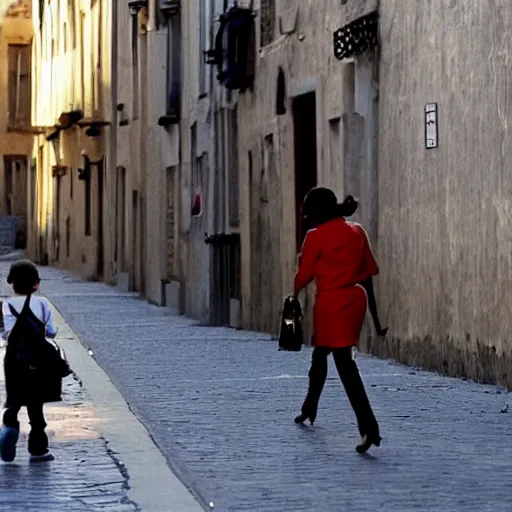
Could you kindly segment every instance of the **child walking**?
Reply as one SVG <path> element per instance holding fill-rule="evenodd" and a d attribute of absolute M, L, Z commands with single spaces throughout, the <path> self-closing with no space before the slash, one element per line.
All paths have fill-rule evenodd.
<path fill-rule="evenodd" d="M 23 260 L 12 264 L 7 280 L 12 286 L 15 295 L 2 303 L 4 330 L 3 336 L 7 343 L 4 364 L 5 383 L 7 396 L 3 418 L 3 425 L 0 431 L 0 458 L 6 462 L 12 462 L 15 458 L 20 428 L 18 416 L 21 407 L 26 406 L 31 428 L 28 438 L 28 448 L 31 462 L 41 462 L 50 461 L 54 458 L 48 448 L 48 438 L 45 431 L 47 425 L 43 411 L 43 403 L 61 401 L 62 378 L 67 374 L 69 369 L 55 346 L 48 342 L 45 337 L 54 338 L 57 332 L 50 307 L 46 299 L 32 295 L 39 291 L 40 280 L 38 270 L 32 262 Z"/>

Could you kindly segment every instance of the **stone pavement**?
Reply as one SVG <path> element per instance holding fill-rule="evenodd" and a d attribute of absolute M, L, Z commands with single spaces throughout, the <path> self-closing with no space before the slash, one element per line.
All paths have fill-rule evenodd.
<path fill-rule="evenodd" d="M 366 456 L 358 456 L 353 449 L 358 440 L 354 417 L 331 365 L 315 428 L 296 426 L 293 422 L 306 389 L 310 350 L 296 354 L 277 352 L 277 343 L 262 335 L 219 328 L 205 328 L 186 318 L 169 316 L 164 310 L 102 284 L 84 282 L 63 271 L 42 269 L 42 289 L 82 339 L 151 433 L 179 476 L 194 489 L 204 503 L 213 502 L 216 510 L 231 512 L 361 512 L 365 511 L 506 512 L 512 511 L 512 413 L 504 412 L 511 399 L 505 391 L 412 369 L 369 357 L 359 356 L 358 362 L 383 433 L 383 445 Z"/>
<path fill-rule="evenodd" d="M 20 416 L 22 431 L 18 444 L 17 457 L 14 463 L 6 464 L 0 463 L 0 511 L 11 512 L 70 512 L 74 511 L 89 512 L 101 511 L 122 512 L 135 511 L 139 509 L 127 498 L 128 476 L 111 454 L 105 441 L 99 437 L 96 427 L 98 419 L 86 392 L 75 378 L 69 376 L 63 383 L 63 403 L 45 405 L 45 411 L 51 450 L 57 459 L 49 463 L 29 465 L 27 449 L 28 420 L 24 408 Z M 2 263 L 0 290 L 2 297 L 8 294 L 4 271 L 6 264 Z M 2 405 L 5 399 L 3 377 L 3 371 L 0 371 L 0 398 Z M 0 354 L 3 361 L 3 348 Z"/>
<path fill-rule="evenodd" d="M 17 458 L 13 464 L 0 464 L 0 511 L 11 512 L 59 512 L 77 511 L 86 512 L 100 511 L 123 512 L 134 511 L 138 508 L 127 499 L 128 482 L 126 475 L 119 468 L 115 460 L 110 456 L 105 441 L 99 437 L 95 429 L 96 418 L 92 406 L 88 401 L 84 391 L 74 379 L 68 378 L 65 384 L 63 404 L 48 405 L 45 409 L 51 448 L 56 460 L 46 464 L 30 465 L 26 449 L 28 428 L 28 420 L 24 411 L 20 416 L 22 427 L 22 434 L 18 443 Z M 0 399 L 4 400 L 2 388 Z M 3 380 L 0 385 L 3 389 Z"/>

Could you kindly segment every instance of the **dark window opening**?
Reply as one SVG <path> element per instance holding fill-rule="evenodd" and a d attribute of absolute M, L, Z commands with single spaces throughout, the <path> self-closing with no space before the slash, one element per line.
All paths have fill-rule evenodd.
<path fill-rule="evenodd" d="M 100 160 L 96 165 L 97 169 L 97 181 L 98 185 L 97 204 L 97 217 L 96 221 L 97 223 L 96 227 L 97 233 L 97 275 L 98 279 L 103 278 L 104 270 L 104 256 L 103 237 L 104 233 L 103 224 L 103 214 L 104 184 L 104 161 Z"/>
<path fill-rule="evenodd" d="M 4 157 L 4 171 L 5 193 L 5 208 L 7 216 L 13 215 L 13 207 L 12 203 L 13 195 L 13 181 L 12 160 L 8 157 Z"/>
<path fill-rule="evenodd" d="M 88 175 L 85 180 L 85 185 L 84 189 L 85 193 L 85 200 L 84 204 L 85 206 L 84 210 L 85 220 L 85 236 L 91 236 L 91 226 L 92 222 L 91 215 L 91 202 L 92 198 L 91 196 L 92 192 L 91 188 L 91 179 Z"/>
<path fill-rule="evenodd" d="M 277 83 L 276 102 L 276 115 L 282 115 L 286 114 L 286 87 L 285 76 L 282 68 L 279 68 Z"/>
<path fill-rule="evenodd" d="M 317 168 L 316 113 L 316 94 L 313 92 L 296 97 L 293 102 L 294 136 L 295 170 L 296 219 L 296 236 L 297 250 L 300 250 L 307 226 L 304 226 L 302 220 L 302 203 L 307 193 L 317 185 Z"/>
<path fill-rule="evenodd" d="M 228 194 L 229 206 L 229 223 L 231 227 L 238 227 L 240 222 L 239 205 L 239 176 L 238 153 L 238 124 L 237 109 L 229 110 L 228 121 L 228 139 L 228 153 L 227 157 L 228 163 L 228 174 L 229 190 Z"/>
<path fill-rule="evenodd" d="M 59 261 L 60 253 L 60 225 L 61 203 L 61 176 L 57 174 L 56 179 L 55 207 L 54 228 L 53 238 L 54 240 L 54 257 L 55 261 Z"/>
<path fill-rule="evenodd" d="M 175 16 L 170 19 L 168 23 L 167 60 L 167 83 L 166 114 L 174 117 L 178 120 L 180 112 L 181 73 L 181 20 L 180 16 Z"/>
<path fill-rule="evenodd" d="M 131 41 L 132 65 L 132 119 L 138 119 L 139 115 L 139 19 L 137 15 L 132 16 Z"/>
<path fill-rule="evenodd" d="M 30 81 L 31 59 L 31 45 L 8 45 L 8 91 L 9 101 L 8 106 L 9 110 L 8 117 L 9 123 L 12 128 L 21 128 L 30 126 L 31 118 L 31 85 Z"/>
<path fill-rule="evenodd" d="M 67 216 L 66 221 L 66 257 L 69 258 L 70 256 L 70 239 L 71 225 L 71 221 L 69 216 Z"/>
<path fill-rule="evenodd" d="M 260 44 L 262 47 L 270 44 L 274 40 L 275 30 L 276 9 L 275 0 L 261 0 L 260 15 Z"/>
<path fill-rule="evenodd" d="M 30 218 L 32 222 L 36 223 L 37 203 L 36 205 L 37 197 L 37 159 L 33 157 L 32 162 L 30 180 L 30 199 L 29 197 L 30 203 Z"/>

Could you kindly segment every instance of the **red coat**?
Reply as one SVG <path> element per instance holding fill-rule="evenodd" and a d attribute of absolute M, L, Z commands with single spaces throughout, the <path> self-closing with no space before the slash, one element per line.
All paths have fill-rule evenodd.
<path fill-rule="evenodd" d="M 358 343 L 367 308 L 367 298 L 365 290 L 358 283 L 378 274 L 379 270 L 370 246 L 366 232 L 360 225 L 338 218 L 330 221 L 308 232 L 304 241 L 299 262 L 299 268 L 295 276 L 295 291 L 296 295 L 315 278 L 317 291 L 314 312 L 314 345 L 334 348 L 352 346 Z"/>

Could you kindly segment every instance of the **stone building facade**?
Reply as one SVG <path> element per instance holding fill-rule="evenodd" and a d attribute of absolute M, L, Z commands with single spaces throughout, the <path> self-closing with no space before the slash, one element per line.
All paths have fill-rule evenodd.
<path fill-rule="evenodd" d="M 112 9 L 108 1 L 52 0 L 48 2 L 33 2 L 34 29 L 33 110 L 32 124 L 40 128 L 41 133 L 34 140 L 34 156 L 38 183 L 36 204 L 37 210 L 29 256 L 41 262 L 71 269 L 88 278 L 111 280 L 113 274 L 112 255 L 113 224 L 112 220 L 112 175 L 109 171 L 113 145 L 111 128 L 113 115 L 111 97 L 111 45 Z"/>
<path fill-rule="evenodd" d="M 509 311 L 512 278 L 511 241 L 512 213 L 510 168 L 512 156 L 511 136 L 512 98 L 510 91 L 512 80 L 512 5 L 509 1 L 485 2 L 441 0 L 433 3 L 381 0 L 380 13 L 381 52 L 380 57 L 379 204 L 379 225 L 378 254 L 382 268 L 379 299 L 383 316 L 389 322 L 393 333 L 388 339 L 370 344 L 373 352 L 413 364 L 420 364 L 452 374 L 512 385 L 512 347 L 510 336 L 512 318 Z M 426 138 L 426 106 L 437 103 L 437 118 L 433 118 L 438 146 L 429 150 Z"/>
<path fill-rule="evenodd" d="M 240 140 L 240 197 L 242 248 L 242 324 L 253 329 L 276 332 L 283 297 L 291 292 L 293 276 L 302 238 L 300 219 L 301 203 L 308 190 L 315 185 L 331 186 L 340 198 L 349 193 L 362 199 L 358 217 L 367 227 L 375 244 L 377 233 L 377 142 L 378 120 L 378 56 L 374 51 L 341 63 L 334 56 L 332 34 L 336 29 L 376 10 L 376 2 L 341 2 L 333 0 L 323 2 L 321 9 L 315 1 L 288 0 L 281 2 L 262 0 L 260 5 L 253 4 L 257 10 L 258 48 L 254 84 L 251 90 L 240 96 L 239 110 Z M 312 293 L 304 298 L 311 321 Z"/>
<path fill-rule="evenodd" d="M 366 332 L 362 345 L 371 352 L 454 374 L 512 384 L 507 293 L 512 265 L 509 255 L 508 145 L 512 4 L 501 0 L 490 6 L 465 0 L 420 3 L 409 0 L 327 0 L 320 5 L 312 0 L 239 0 L 237 16 L 225 0 L 182 2 L 176 0 L 84 1 L 53 0 L 34 5 L 33 125 L 45 130 L 37 136 L 34 154 L 37 191 L 29 244 L 35 257 L 138 291 L 151 301 L 210 324 L 223 324 L 276 333 L 282 298 L 290 292 L 301 239 L 300 206 L 305 193 L 314 185 L 332 186 L 340 198 L 349 193 L 361 199 L 356 219 L 366 227 L 382 270 L 376 284 L 382 321 L 390 324 L 390 336 L 378 341 Z M 351 44 L 365 44 L 359 35 L 376 22 L 378 42 L 355 52 Z M 221 34 L 230 18 L 239 46 L 224 48 L 230 39 Z M 313 291 L 304 299 L 310 329 Z M 239 85 L 241 68 L 248 81 Z M 65 39 L 73 25 L 76 36 Z"/>
<path fill-rule="evenodd" d="M 501 1 L 491 6 L 464 1 L 441 0 L 433 4 L 393 0 L 324 2 L 320 10 L 315 2 L 263 0 L 252 4 L 258 15 L 257 53 L 254 86 L 238 98 L 240 207 L 242 258 L 242 326 L 276 333 L 280 301 L 290 290 L 301 233 L 298 206 L 306 189 L 315 184 L 333 187 L 340 197 L 350 192 L 362 200 L 357 218 L 367 228 L 382 269 L 377 284 L 381 315 L 392 331 L 385 340 L 374 339 L 368 330 L 361 345 L 374 353 L 456 375 L 512 385 L 511 350 L 507 335 L 509 324 L 507 295 L 511 269 L 507 238 L 509 220 L 507 165 L 510 151 L 508 136 L 510 113 L 509 97 L 512 3 Z M 372 14 L 377 13 L 379 46 L 338 61 L 335 51 L 336 34 Z M 310 296 L 304 298 L 310 311 Z"/>
<path fill-rule="evenodd" d="M 31 73 L 33 29 L 31 4 L 30 0 L 3 0 L 0 5 L 0 87 L 0 215 L 16 217 L 18 226 L 18 245 L 25 248 L 27 235 L 27 223 L 33 213 L 29 204 L 30 194 L 34 189 L 32 170 L 32 144 L 34 133 L 31 124 Z M 14 227 L 13 222 L 8 223 Z"/>

